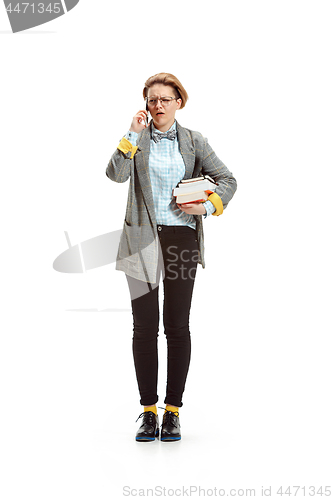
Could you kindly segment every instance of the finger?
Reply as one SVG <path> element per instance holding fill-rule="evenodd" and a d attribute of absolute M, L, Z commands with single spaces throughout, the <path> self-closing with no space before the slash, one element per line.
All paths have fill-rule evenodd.
<path fill-rule="evenodd" d="M 137 123 L 142 126 L 142 124 L 145 128 L 146 126 L 146 122 L 145 117 L 139 116 L 136 119 Z"/>
<path fill-rule="evenodd" d="M 141 112 L 136 115 L 137 119 L 140 123 L 145 123 L 147 118 L 147 114 L 146 114 L 142 112 Z"/>

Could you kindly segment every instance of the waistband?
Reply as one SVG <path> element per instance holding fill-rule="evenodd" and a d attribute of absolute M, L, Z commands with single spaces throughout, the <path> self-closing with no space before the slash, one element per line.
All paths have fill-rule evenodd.
<path fill-rule="evenodd" d="M 168 225 L 157 224 L 157 228 L 158 234 L 160 234 L 164 233 L 164 234 L 168 233 L 168 234 L 172 233 L 176 234 L 177 233 L 186 233 L 195 232 L 197 231 L 189 226 L 185 225 L 168 226 Z"/>

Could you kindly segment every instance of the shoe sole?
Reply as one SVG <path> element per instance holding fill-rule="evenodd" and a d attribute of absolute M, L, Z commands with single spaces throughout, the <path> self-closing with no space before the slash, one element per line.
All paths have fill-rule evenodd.
<path fill-rule="evenodd" d="M 143 442 L 145 442 L 154 441 L 156 437 L 157 439 L 159 435 L 159 430 L 157 430 L 155 435 L 156 436 L 151 438 L 147 437 L 136 437 L 136 441 Z"/>
<path fill-rule="evenodd" d="M 155 437 L 151 438 L 136 438 L 136 441 L 142 442 L 155 441 Z"/>
<path fill-rule="evenodd" d="M 166 438 L 161 438 L 161 441 L 176 441 L 181 439 L 181 437 L 164 437 Z"/>

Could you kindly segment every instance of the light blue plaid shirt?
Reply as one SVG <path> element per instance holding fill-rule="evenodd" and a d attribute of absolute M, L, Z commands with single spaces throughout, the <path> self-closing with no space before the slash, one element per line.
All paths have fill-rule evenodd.
<path fill-rule="evenodd" d="M 186 225 L 194 229 L 196 228 L 196 222 L 194 216 L 186 213 L 179 209 L 173 196 L 172 191 L 183 178 L 185 174 L 185 165 L 179 149 L 178 137 L 172 141 L 164 137 L 156 143 L 152 138 L 150 142 L 149 171 L 152 188 L 157 224 L 164 225 Z M 138 134 L 134 132 L 128 131 L 124 137 L 130 141 L 132 145 L 136 145 Z M 215 211 L 215 206 L 208 200 L 203 204 L 206 210 L 205 218 Z M 176 123 L 175 121 L 169 130 L 176 129 Z M 152 129 L 159 133 L 159 132 L 152 123 Z"/>

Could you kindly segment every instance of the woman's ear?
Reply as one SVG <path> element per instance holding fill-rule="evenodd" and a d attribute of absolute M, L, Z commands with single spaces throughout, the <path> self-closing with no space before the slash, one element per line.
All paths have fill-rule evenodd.
<path fill-rule="evenodd" d="M 177 100 L 177 109 L 180 109 L 182 103 L 182 99 L 180 98 L 178 99 Z"/>

